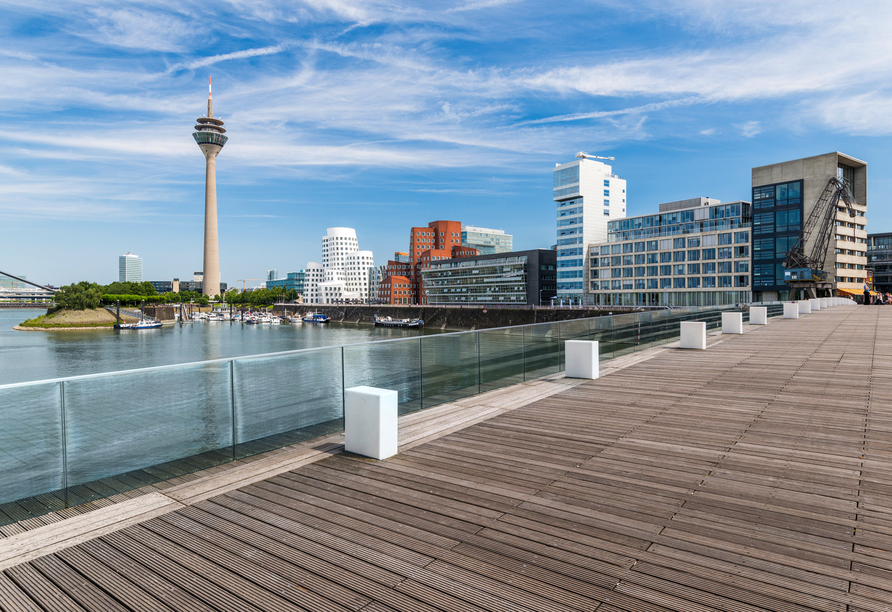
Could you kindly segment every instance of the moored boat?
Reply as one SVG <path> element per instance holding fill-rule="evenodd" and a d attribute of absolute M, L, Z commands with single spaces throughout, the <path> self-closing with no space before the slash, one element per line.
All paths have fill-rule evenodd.
<path fill-rule="evenodd" d="M 114 325 L 114 329 L 131 330 L 153 329 L 162 327 L 162 323 L 160 321 L 141 319 L 139 321 L 130 323 L 121 322 Z"/>
<path fill-rule="evenodd" d="M 309 313 L 303 316 L 302 321 L 306 322 L 315 323 L 329 323 L 331 319 L 329 316 L 321 313 Z"/>
<path fill-rule="evenodd" d="M 388 316 L 380 318 L 375 314 L 375 326 L 399 328 L 420 328 L 424 326 L 424 321 L 420 319 L 394 319 Z"/>

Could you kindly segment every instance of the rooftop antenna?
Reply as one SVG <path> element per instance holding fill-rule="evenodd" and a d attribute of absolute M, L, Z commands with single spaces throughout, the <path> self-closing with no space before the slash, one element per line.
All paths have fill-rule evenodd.
<path fill-rule="evenodd" d="M 584 152 L 578 152 L 575 157 L 581 159 L 595 159 L 615 161 L 615 157 L 604 157 L 600 156 L 590 155 Z"/>
<path fill-rule="evenodd" d="M 208 109 L 208 117 L 211 118 L 213 117 L 213 107 L 211 89 L 211 75 L 208 79 L 209 86 Z"/>

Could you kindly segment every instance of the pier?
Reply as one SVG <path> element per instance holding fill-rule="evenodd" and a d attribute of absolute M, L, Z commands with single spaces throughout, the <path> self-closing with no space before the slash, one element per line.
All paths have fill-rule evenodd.
<path fill-rule="evenodd" d="M 892 307 L 840 306 L 793 319 L 772 318 L 767 326 L 747 326 L 744 335 L 709 334 L 706 350 L 681 350 L 677 344 L 657 345 L 603 362 L 599 380 L 569 380 L 559 373 L 465 397 L 400 417 L 400 454 L 379 462 L 342 453 L 342 434 L 332 434 L 0 528 L 0 610 L 167 610 L 560 611 L 583 610 L 599 612 L 889 610 L 892 603 L 892 350 L 885 340 L 892 330 Z"/>

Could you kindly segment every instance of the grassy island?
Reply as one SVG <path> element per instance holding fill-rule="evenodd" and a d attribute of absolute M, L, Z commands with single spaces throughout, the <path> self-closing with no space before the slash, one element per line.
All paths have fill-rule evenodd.
<path fill-rule="evenodd" d="M 75 310 L 63 309 L 25 321 L 15 328 L 19 330 L 56 330 L 112 328 L 116 322 L 115 316 L 104 308 Z M 121 318 L 126 321 L 135 321 L 134 317 L 122 314 Z"/>

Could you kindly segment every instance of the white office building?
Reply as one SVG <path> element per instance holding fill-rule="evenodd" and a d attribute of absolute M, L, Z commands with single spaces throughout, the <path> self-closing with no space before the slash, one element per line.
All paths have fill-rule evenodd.
<path fill-rule="evenodd" d="M 556 205 L 557 227 L 557 300 L 567 303 L 581 303 L 587 297 L 585 271 L 586 248 L 589 244 L 607 242 L 609 220 L 626 217 L 626 180 L 612 173 L 612 167 L 583 153 L 579 153 L 576 160 L 563 164 L 556 164 L 553 173 L 553 200 Z"/>
<path fill-rule="evenodd" d="M 461 231 L 461 245 L 477 249 L 480 255 L 488 255 L 506 252 L 511 252 L 513 249 L 513 235 L 507 234 L 502 230 L 483 228 L 467 225 L 463 225 Z"/>
<path fill-rule="evenodd" d="M 139 283 L 143 282 L 143 276 L 142 259 L 136 255 L 129 252 L 119 257 L 119 282 L 134 282 Z"/>
<path fill-rule="evenodd" d="M 322 264 L 311 262 L 306 265 L 305 291 L 306 301 L 313 303 L 326 304 L 349 302 L 366 302 L 369 297 L 369 270 L 374 267 L 373 253 L 369 251 L 359 251 L 355 229 L 350 228 L 337 227 L 328 229 L 326 234 L 322 239 Z"/>

